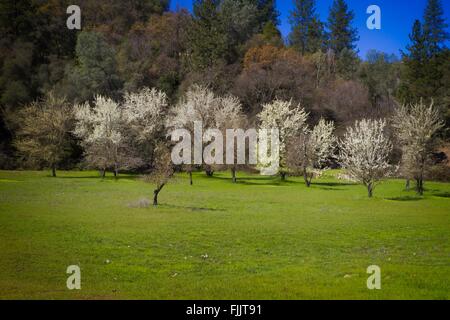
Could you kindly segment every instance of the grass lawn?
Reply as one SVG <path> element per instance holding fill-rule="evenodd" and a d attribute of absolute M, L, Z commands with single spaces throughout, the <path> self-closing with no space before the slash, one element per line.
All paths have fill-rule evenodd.
<path fill-rule="evenodd" d="M 417 198 L 414 192 L 403 192 L 404 181 L 392 180 L 377 186 L 374 199 L 368 199 L 364 187 L 345 183 L 334 179 L 331 172 L 307 190 L 301 179 L 291 178 L 282 184 L 278 179 L 240 174 L 240 184 L 232 185 L 228 171 L 209 179 L 200 173 L 194 175 L 194 186 L 189 186 L 187 176 L 181 175 L 161 192 L 159 208 L 137 208 L 130 205 L 144 197 L 151 198 L 153 187 L 131 176 L 101 180 L 96 172 L 58 172 L 59 178 L 50 178 L 48 172 L 22 172 L 0 171 L 0 298 L 87 299 L 415 299 L 450 299 L 450 184 L 427 183 L 425 197 Z M 382 274 L 382 289 L 371 291 L 366 288 L 367 268 L 370 264 L 380 266 Z M 78 264 L 81 268 L 81 290 L 69 291 L 66 287 L 66 267 Z"/>

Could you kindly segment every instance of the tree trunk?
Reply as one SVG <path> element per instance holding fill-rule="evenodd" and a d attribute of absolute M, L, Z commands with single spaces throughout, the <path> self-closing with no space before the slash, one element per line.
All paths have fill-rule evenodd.
<path fill-rule="evenodd" d="M 308 175 L 307 171 L 305 168 L 303 171 L 304 180 L 307 187 L 309 188 L 311 185 L 312 178 L 309 178 Z"/>
<path fill-rule="evenodd" d="M 193 183 L 192 171 L 189 171 L 189 174 L 190 184 L 192 187 Z"/>
<path fill-rule="evenodd" d="M 236 172 L 236 168 L 234 167 L 231 168 L 232 176 L 232 181 L 233 183 L 237 183 Z"/>
<path fill-rule="evenodd" d="M 418 195 L 423 196 L 424 192 L 424 182 L 423 184 L 424 177 L 425 159 L 422 159 L 419 169 L 420 169 L 418 176 L 417 178 L 416 176 L 416 191 Z"/>
<path fill-rule="evenodd" d="M 118 164 L 115 164 L 114 167 L 114 176 L 117 180 L 119 173 L 119 171 Z"/>
<path fill-rule="evenodd" d="M 56 177 L 56 166 L 57 165 L 53 164 L 51 170 L 52 168 L 52 177 Z"/>
<path fill-rule="evenodd" d="M 158 206 L 158 196 L 161 190 L 163 189 L 164 185 L 163 183 L 163 185 L 156 187 L 158 188 L 154 190 L 153 205 L 154 207 Z"/>
<path fill-rule="evenodd" d="M 406 182 L 406 186 L 405 187 L 406 191 L 410 191 L 410 179 L 407 179 Z"/>
<path fill-rule="evenodd" d="M 206 167 L 205 172 L 208 177 L 213 177 L 214 171 L 210 168 L 212 167 L 207 166 L 209 167 Z"/>
<path fill-rule="evenodd" d="M 368 193 L 368 197 L 371 198 L 373 197 L 373 185 L 374 184 L 370 183 L 367 185 Z"/>
<path fill-rule="evenodd" d="M 157 207 L 155 206 L 158 206 L 158 198 L 159 190 L 157 189 L 155 190 L 154 190 L 153 205 L 153 206 Z"/>
<path fill-rule="evenodd" d="M 102 169 L 101 172 L 101 177 L 103 180 L 106 176 L 106 169 Z"/>
<path fill-rule="evenodd" d="M 284 172 L 282 172 L 280 173 L 281 179 L 282 181 L 286 181 L 286 176 L 288 175 Z"/>
<path fill-rule="evenodd" d="M 423 182 L 423 178 L 420 178 L 416 179 L 416 191 L 418 195 L 423 196 L 424 192 Z"/>

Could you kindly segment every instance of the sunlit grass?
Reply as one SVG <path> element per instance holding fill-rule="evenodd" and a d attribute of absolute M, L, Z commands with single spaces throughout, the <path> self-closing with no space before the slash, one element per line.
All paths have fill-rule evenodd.
<path fill-rule="evenodd" d="M 200 173 L 194 175 L 194 186 L 190 187 L 186 176 L 180 175 L 160 193 L 161 206 L 144 208 L 132 204 L 152 196 L 152 187 L 133 176 L 122 175 L 117 181 L 112 176 L 102 181 L 96 172 L 58 172 L 59 177 L 51 178 L 48 172 L 18 172 L 0 171 L 0 298 L 115 299 L 359 299 L 433 298 L 448 300 L 450 293 L 450 184 L 427 183 L 425 197 L 417 197 L 414 192 L 404 192 L 404 181 L 394 180 L 378 185 L 373 199 L 368 199 L 364 187 L 336 180 L 331 172 L 307 189 L 300 178 L 290 178 L 286 183 L 274 178 L 239 174 L 239 184 L 232 184 L 228 171 L 209 178 Z M 73 264 L 81 266 L 82 288 L 79 292 L 66 289 L 66 267 Z M 382 273 L 382 290 L 372 292 L 366 288 L 367 266 L 380 265 Z"/>

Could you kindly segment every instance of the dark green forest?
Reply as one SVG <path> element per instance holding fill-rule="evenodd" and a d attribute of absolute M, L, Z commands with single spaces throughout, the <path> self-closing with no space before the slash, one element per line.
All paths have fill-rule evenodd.
<path fill-rule="evenodd" d="M 446 129 L 450 123 L 450 50 L 444 45 L 449 38 L 441 0 L 429 0 L 422 19 L 416 21 L 411 28 L 409 45 L 398 57 L 373 50 L 363 60 L 358 56 L 357 47 L 358 33 L 353 25 L 354 15 L 344 0 L 334 0 L 327 21 L 321 21 L 315 9 L 315 0 L 294 0 L 295 8 L 290 17 L 291 33 L 284 39 L 278 29 L 279 19 L 274 0 L 195 0 L 192 14 L 184 10 L 169 11 L 169 0 L 106 0 L 102 1 L 84 0 L 77 1 L 82 13 L 82 30 L 69 30 L 66 26 L 67 8 L 72 2 L 63 0 L 0 0 L 0 168 L 7 169 L 21 168 L 28 165 L 25 158 L 15 148 L 13 143 L 17 129 L 16 115 L 27 105 L 50 95 L 64 99 L 71 104 L 92 101 L 97 93 L 119 101 L 126 92 L 134 92 L 144 87 L 156 88 L 165 92 L 171 103 L 175 103 L 192 84 L 201 84 L 220 94 L 231 93 L 240 99 L 249 122 L 253 122 L 262 105 L 278 98 L 300 103 L 311 114 L 310 121 L 317 122 L 320 117 L 336 122 L 338 132 L 359 118 L 388 118 L 397 104 L 406 104 L 433 100 L 446 120 Z M 66 156 L 58 166 L 68 169 L 75 167 L 82 157 L 82 151 L 76 139 L 72 138 L 67 148 Z M 445 129 L 441 136 L 447 137 Z"/>

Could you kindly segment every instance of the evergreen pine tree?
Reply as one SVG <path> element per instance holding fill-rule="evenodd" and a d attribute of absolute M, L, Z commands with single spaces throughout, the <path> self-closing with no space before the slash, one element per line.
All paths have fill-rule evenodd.
<path fill-rule="evenodd" d="M 427 60 L 427 50 L 422 25 L 420 21 L 416 20 L 413 26 L 412 33 L 409 35 L 410 43 L 406 48 L 407 50 L 406 54 L 402 52 L 403 57 L 402 82 L 399 92 L 400 99 L 405 102 L 414 102 L 421 98 L 425 94 L 423 91 L 426 87 L 425 82 L 424 67 Z"/>
<path fill-rule="evenodd" d="M 428 51 L 429 57 L 434 56 L 442 50 L 445 46 L 445 41 L 449 38 L 449 34 L 445 31 L 448 26 L 445 20 L 444 15 L 444 11 L 440 0 L 428 0 L 428 3 L 424 13 L 423 33 Z"/>
<path fill-rule="evenodd" d="M 291 13 L 290 20 L 292 31 L 289 37 L 292 46 L 297 49 L 303 54 L 316 52 L 323 48 L 324 36 L 324 27 L 316 13 L 315 8 L 315 0 L 295 0 L 294 3 L 295 8 Z"/>
<path fill-rule="evenodd" d="M 260 23 L 261 30 L 268 22 L 272 22 L 275 26 L 279 24 L 279 13 L 276 8 L 276 1 L 274 0 L 249 0 L 250 2 L 255 4 L 258 9 L 257 15 Z"/>
<path fill-rule="evenodd" d="M 348 8 L 347 3 L 343 0 L 334 0 L 331 8 L 328 20 L 328 27 L 330 32 L 330 36 L 329 45 L 331 49 L 338 54 L 344 49 L 354 50 L 356 46 L 355 42 L 359 39 L 356 28 L 352 27 L 352 23 L 354 19 L 354 12 Z"/>
<path fill-rule="evenodd" d="M 194 18 L 192 26 L 189 31 L 189 43 L 192 68 L 197 69 L 205 69 L 212 66 L 220 60 L 225 60 L 228 52 L 229 52 L 227 44 L 228 42 L 226 31 L 222 23 L 219 13 L 220 0 L 195 0 L 193 6 L 193 14 Z"/>

